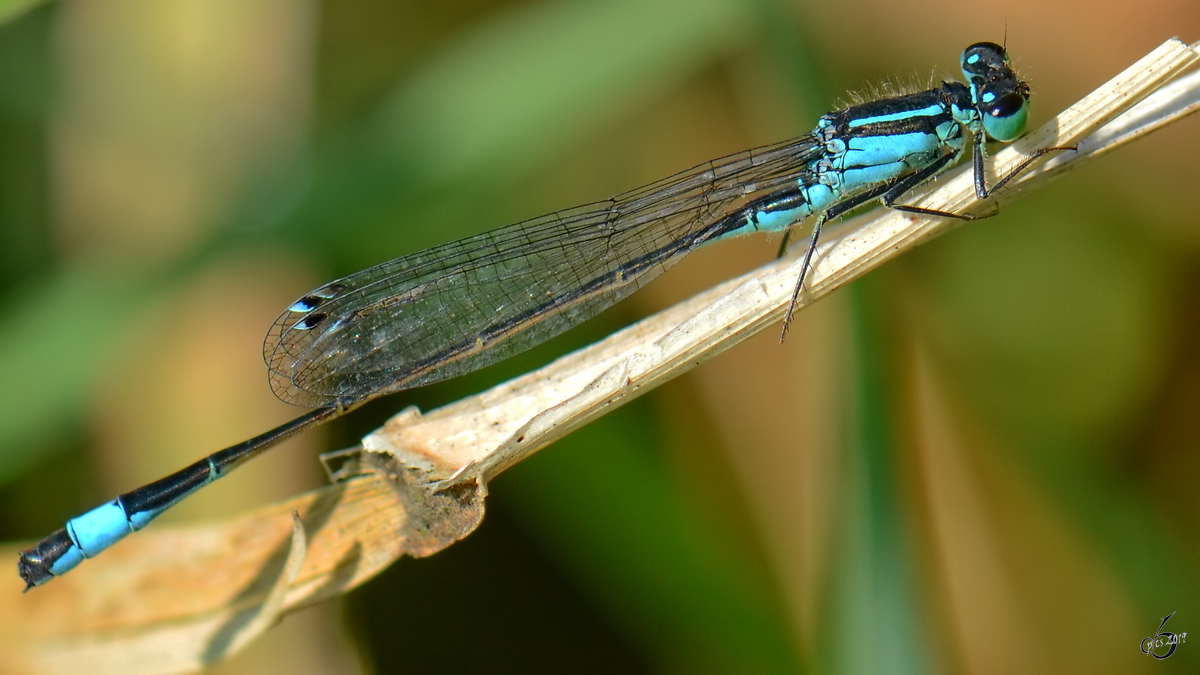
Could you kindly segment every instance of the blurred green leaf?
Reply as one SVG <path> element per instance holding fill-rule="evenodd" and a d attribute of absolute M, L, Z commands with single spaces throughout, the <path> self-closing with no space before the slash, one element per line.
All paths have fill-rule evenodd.
<path fill-rule="evenodd" d="M 29 449 L 44 447 L 38 440 L 40 435 L 60 436 L 66 420 L 76 419 L 96 375 L 108 363 L 147 296 L 146 278 L 125 265 L 80 265 L 44 279 L 30 279 L 12 293 L 6 302 L 5 321 L 0 324 L 0 370 L 5 376 L 6 386 L 0 388 L 0 406 L 5 412 L 0 418 L 0 483 L 12 478 L 20 468 L 39 457 Z"/>
<path fill-rule="evenodd" d="M 499 19 L 463 34 L 393 93 L 381 113 L 381 131 L 392 152 L 421 167 L 427 179 L 436 182 L 473 180 L 478 174 L 502 167 L 505 172 L 519 172 L 557 152 L 580 135 L 654 98 L 655 93 L 706 68 L 748 37 L 749 11 L 744 3 L 727 0 L 625 0 L 618 2 L 580 2 L 540 3 L 511 11 Z"/>
<path fill-rule="evenodd" d="M 840 500 L 840 531 L 828 622 L 822 625 L 824 639 L 814 658 L 826 672 L 851 674 L 886 673 L 904 675 L 930 672 L 930 657 L 926 654 L 915 568 L 910 558 L 915 548 L 905 512 L 907 505 L 899 493 L 899 474 L 892 406 L 897 405 L 892 396 L 894 373 L 890 371 L 887 322 L 889 296 L 885 270 L 850 285 L 853 313 L 853 368 L 850 456 L 846 469 L 846 485 Z"/>
<path fill-rule="evenodd" d="M 378 261 L 379 250 L 403 253 L 503 224 L 489 215 L 496 191 L 513 183 L 556 154 L 568 151 L 579 139 L 616 120 L 706 69 L 750 38 L 748 5 L 732 0 L 660 0 L 623 2 L 545 2 L 511 9 L 460 34 L 395 87 L 369 125 L 336 133 L 322 154 L 309 198 L 280 229 L 347 267 Z"/>
<path fill-rule="evenodd" d="M 32 9 L 40 5 L 45 4 L 46 0 L 0 0 L 0 23 L 11 21 L 20 17 Z"/>

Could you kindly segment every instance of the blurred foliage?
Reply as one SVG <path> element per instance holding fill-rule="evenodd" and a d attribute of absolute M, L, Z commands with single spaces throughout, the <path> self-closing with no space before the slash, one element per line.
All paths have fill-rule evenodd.
<path fill-rule="evenodd" d="M 1173 610 L 1176 631 L 1200 630 L 1200 451 L 1200 360 L 1194 347 L 1200 337 L 1200 195 L 1194 188 L 1200 124 L 1192 118 L 923 248 L 804 315 L 788 346 L 757 339 L 562 441 L 495 481 L 483 530 L 436 557 L 401 562 L 344 604 L 352 638 L 378 673 L 412 670 L 914 673 L 1195 671 L 1200 652 L 1185 643 L 1168 662 L 1145 658 L 1136 646 Z M 171 0 L 173 25 L 126 1 L 1 6 L 0 67 L 0 515 L 5 537 L 35 537 L 105 494 L 88 479 L 110 460 L 93 450 L 116 425 L 110 411 L 132 362 L 158 358 L 210 368 L 228 354 L 185 351 L 163 327 L 191 310 L 200 281 L 238 254 L 293 273 L 275 290 L 289 298 L 322 281 L 436 243 L 625 190 L 722 154 L 801 133 L 841 92 L 909 72 L 951 77 L 958 49 L 1008 32 L 1009 47 L 1034 84 L 1039 122 L 1173 35 L 1200 39 L 1200 9 L 1168 2 L 1096 12 L 1094 2 L 987 10 L 934 0 L 902 6 L 867 0 L 820 5 L 766 0 L 337 2 L 291 19 L 309 46 L 272 71 L 279 36 L 263 32 L 261 51 L 186 51 L 194 0 Z M 335 426 L 329 449 L 348 445 L 408 403 L 428 409 L 514 376 L 769 255 L 770 245 L 737 243 L 696 257 L 629 302 L 550 344 L 471 376 L 373 403 Z M 213 196 L 180 227 L 138 209 L 177 193 L 174 174 L 110 161 L 86 181 L 108 200 L 71 186 L 75 154 L 106 115 L 148 135 L 148 145 L 171 157 L 177 124 L 181 160 Z M 301 103 L 247 104 L 251 133 L 186 115 L 241 70 L 265 91 L 286 70 Z M 161 38 L 118 46 L 152 60 L 171 106 L 153 103 L 150 80 L 80 81 L 87 40 L 113 39 L 126 29 Z M 236 312 L 238 298 L 219 297 L 213 325 L 265 330 L 274 314 Z M 92 208 L 147 224 L 143 231 L 77 225 Z M 297 124 L 299 140 L 263 141 L 252 131 Z M 201 413 L 212 426 L 228 424 L 215 409 Z M 138 156 L 118 141 L 114 157 Z"/>
<path fill-rule="evenodd" d="M 44 3 L 46 0 L 2 0 L 0 3 L 0 22 L 6 22 L 18 18 L 32 9 Z"/>

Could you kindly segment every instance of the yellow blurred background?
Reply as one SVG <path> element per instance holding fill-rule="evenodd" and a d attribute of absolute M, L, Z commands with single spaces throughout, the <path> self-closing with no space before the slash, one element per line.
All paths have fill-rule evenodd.
<path fill-rule="evenodd" d="M 1078 673 L 1196 672 L 1200 646 L 1185 643 L 1165 662 L 1146 657 L 1138 647 L 1172 611 L 1171 630 L 1200 632 L 1200 189 L 1200 119 L 1188 119 L 1015 202 L 999 217 L 958 229 L 804 312 L 782 347 L 771 330 L 551 447 L 493 482 L 486 521 L 472 537 L 429 559 L 405 559 L 342 601 L 300 611 L 217 673 L 565 672 Z M 326 280 L 441 242 L 627 190 L 721 155 L 805 133 L 821 113 L 878 82 L 955 78 L 960 50 L 977 40 L 1003 41 L 1033 88 L 1036 126 L 1172 36 L 1200 41 L 1200 5 L 1190 0 L 1015 2 L 1004 3 L 740 0 L 457 0 L 411 4 L 378 0 L 92 0 L 88 2 L 0 3 L 0 538 L 36 540 L 87 508 L 299 414 L 271 396 L 260 355 L 264 333 L 281 308 Z M 270 453 L 162 517 L 164 523 L 224 517 L 322 484 L 318 453 L 348 446 L 407 404 L 429 409 L 497 383 L 771 258 L 778 242 L 750 238 L 702 250 L 624 304 L 549 344 L 468 377 L 389 397 Z"/>

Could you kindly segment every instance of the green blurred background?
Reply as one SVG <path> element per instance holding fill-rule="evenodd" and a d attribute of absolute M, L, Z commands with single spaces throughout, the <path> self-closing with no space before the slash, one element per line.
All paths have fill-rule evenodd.
<path fill-rule="evenodd" d="M 1200 119 L 1188 119 L 1010 205 L 1000 217 L 956 230 L 804 312 L 783 347 L 770 330 L 538 454 L 493 482 L 486 521 L 470 538 L 427 560 L 404 559 L 341 602 L 303 610 L 218 673 L 584 672 L 1067 673 L 1195 672 L 1200 666 L 1200 407 Z M 878 81 L 952 77 L 963 46 L 1003 38 L 1034 91 L 1038 125 L 1171 36 L 1200 40 L 1200 6 L 1191 0 L 1017 2 L 730 0 L 445 0 L 438 2 L 255 0 L 0 2 L 0 435 L 0 539 L 36 539 L 95 504 L 298 414 L 271 396 L 260 355 L 265 328 L 293 298 L 329 279 L 424 247 L 638 186 L 705 160 L 806 132 L 820 113 Z M 173 523 L 226 516 L 321 484 L 317 453 L 348 446 L 407 404 L 430 408 L 470 395 L 771 258 L 777 242 L 750 238 L 699 252 L 637 296 L 552 343 L 472 376 L 387 398 L 270 453 L 162 518 Z M 1142 656 L 1138 644 L 1173 610 L 1169 629 L 1197 636 L 1163 663 Z"/>

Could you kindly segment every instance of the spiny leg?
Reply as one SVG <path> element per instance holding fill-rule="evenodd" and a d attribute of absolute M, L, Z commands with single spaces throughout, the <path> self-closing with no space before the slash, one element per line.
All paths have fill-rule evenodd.
<path fill-rule="evenodd" d="M 944 171 L 957 160 L 960 152 L 954 151 L 941 156 L 927 167 L 909 176 L 902 178 L 888 188 L 881 198 L 882 203 L 888 208 L 899 211 L 937 217 L 945 217 L 968 221 L 986 217 L 993 214 L 978 216 L 967 214 L 960 214 L 941 210 L 905 205 L 896 203 L 904 194 L 929 180 Z"/>
<path fill-rule="evenodd" d="M 974 132 L 973 157 L 974 185 L 977 197 L 981 199 L 986 199 L 997 191 L 1004 188 L 1010 181 L 1020 175 L 1033 163 L 1045 155 L 1056 152 L 1068 150 L 1077 151 L 1077 146 L 1054 146 L 1040 149 L 1023 160 L 1006 175 L 989 188 L 986 184 L 985 161 L 985 147 L 986 135 L 981 131 Z"/>
<path fill-rule="evenodd" d="M 957 158 L 958 153 L 948 153 L 924 169 L 890 184 L 883 184 L 832 206 L 820 215 L 815 224 L 801 267 L 801 271 L 785 314 L 780 339 L 781 343 L 786 336 L 817 245 L 824 223 L 856 208 L 861 205 L 878 198 L 889 208 L 931 216 L 959 218 L 968 220 L 974 217 L 929 209 L 895 204 L 895 200 L 905 193 L 943 170 Z"/>
<path fill-rule="evenodd" d="M 809 243 L 802 262 L 801 270 L 793 291 L 783 322 L 780 338 L 780 344 L 784 341 L 791 322 L 794 311 L 807 273 L 824 223 L 828 217 L 828 211 L 819 216 L 813 228 Z"/>
<path fill-rule="evenodd" d="M 944 217 L 967 221 L 986 219 L 998 214 L 999 210 L 984 214 L 962 214 L 895 203 L 905 194 L 945 170 L 954 163 L 960 153 L 955 151 L 944 155 L 925 168 L 889 185 L 885 185 L 835 205 L 820 215 L 814 226 L 801 268 L 800 274 L 786 312 L 780 337 L 781 343 L 786 336 L 824 223 L 878 197 L 886 207 L 903 212 L 936 217 Z M 1041 157 L 1052 152 L 1078 149 L 1073 146 L 1043 148 L 1027 158 L 989 189 L 984 178 L 981 143 L 976 142 L 974 159 L 976 192 L 980 199 L 985 199 L 1002 188 Z M 791 231 L 789 227 L 785 234 L 778 253 L 780 258 L 785 254 Z"/>
<path fill-rule="evenodd" d="M 1077 146 L 1054 146 L 1041 149 L 1026 158 L 1002 178 L 993 185 L 988 191 L 985 185 L 986 192 L 979 198 L 986 198 L 1002 189 L 1012 180 L 1017 177 L 1027 169 L 1033 163 L 1045 155 L 1066 150 L 1074 151 L 1078 151 Z"/>

